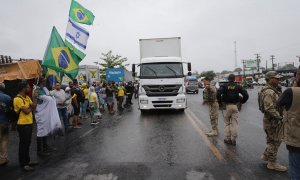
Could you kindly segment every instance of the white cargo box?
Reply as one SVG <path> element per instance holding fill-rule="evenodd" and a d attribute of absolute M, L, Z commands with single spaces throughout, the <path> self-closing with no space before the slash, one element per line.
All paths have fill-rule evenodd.
<path fill-rule="evenodd" d="M 179 37 L 176 37 L 172 38 L 164 38 L 144 39 L 140 39 L 140 57 L 141 59 L 151 57 L 181 57 L 181 38 Z"/>

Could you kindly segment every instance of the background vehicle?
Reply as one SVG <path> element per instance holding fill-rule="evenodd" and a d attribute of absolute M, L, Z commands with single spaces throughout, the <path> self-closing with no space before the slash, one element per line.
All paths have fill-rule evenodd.
<path fill-rule="evenodd" d="M 192 92 L 193 93 L 197 93 L 198 95 L 199 91 L 199 84 L 197 78 L 194 76 L 187 76 L 186 79 L 185 87 L 186 89 L 186 93 Z"/>
<path fill-rule="evenodd" d="M 176 109 L 182 111 L 184 111 L 187 106 L 187 102 L 185 94 L 184 78 L 183 63 L 181 57 L 181 40 L 180 36 L 175 38 L 168 38 L 146 39 L 140 39 L 140 64 L 138 65 L 140 73 L 139 104 L 139 108 L 142 112 L 146 110 L 155 109 Z M 132 71 L 135 75 L 135 64 L 132 64 Z M 191 65 L 192 64 L 188 63 L 188 71 L 192 71 L 191 70 Z M 191 73 L 187 73 L 190 75 Z"/>
<path fill-rule="evenodd" d="M 259 79 L 258 79 L 257 83 L 259 84 L 257 85 L 262 85 L 262 86 L 266 85 L 266 81 L 265 78 L 261 78 Z"/>

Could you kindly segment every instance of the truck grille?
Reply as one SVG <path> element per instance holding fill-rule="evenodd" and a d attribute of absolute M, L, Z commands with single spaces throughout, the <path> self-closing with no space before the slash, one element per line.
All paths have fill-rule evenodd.
<path fill-rule="evenodd" d="M 143 85 L 142 87 L 145 89 L 147 97 L 148 96 L 177 96 L 178 94 L 178 90 L 180 89 L 181 85 Z"/>

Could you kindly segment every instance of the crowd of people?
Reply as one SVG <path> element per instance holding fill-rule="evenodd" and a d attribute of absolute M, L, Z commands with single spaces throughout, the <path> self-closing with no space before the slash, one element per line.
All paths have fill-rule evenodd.
<path fill-rule="evenodd" d="M 102 114 L 107 110 L 112 116 L 116 110 L 121 111 L 125 108 L 133 104 L 131 99 L 136 92 L 137 85 L 131 81 L 127 83 L 103 82 L 94 82 L 90 85 L 84 81 L 80 86 L 77 81 L 71 82 L 64 88 L 60 83 L 56 83 L 51 87 L 46 88 L 46 78 L 40 76 L 32 89 L 27 81 L 21 81 L 18 85 L 18 94 L 13 98 L 4 93 L 5 89 L 5 84 L 0 82 L 0 166 L 9 164 L 8 153 L 9 125 L 11 124 L 12 130 L 16 129 L 19 137 L 19 164 L 23 171 L 34 171 L 33 167 L 39 163 L 30 159 L 29 153 L 34 126 L 34 122 L 37 130 L 36 134 L 37 150 L 37 155 L 43 157 L 52 155 L 50 153 L 57 149 L 48 145 L 47 140 L 50 135 L 64 135 L 74 129 L 80 129 L 82 124 L 82 119 L 90 119 L 90 125 L 97 125 L 102 118 Z M 115 107 L 115 102 L 117 102 L 117 110 Z"/>
<path fill-rule="evenodd" d="M 300 179 L 300 97 L 300 68 L 293 79 L 292 87 L 286 89 L 282 94 L 282 89 L 280 85 L 280 79 L 283 77 L 274 71 L 270 71 L 265 74 L 266 86 L 261 89 L 258 94 L 258 108 L 263 114 L 263 127 L 266 134 L 266 147 L 261 156 L 262 160 L 267 162 L 267 169 L 274 170 L 283 172 L 287 171 L 287 167 L 278 163 L 277 158 L 278 149 L 283 141 L 285 143 L 289 153 L 289 172 L 291 179 L 295 180 Z M 207 137 L 216 136 L 219 134 L 218 127 L 218 111 L 219 107 L 223 110 L 224 124 L 224 143 L 230 145 L 236 145 L 238 134 L 238 115 L 242 105 L 247 101 L 249 96 L 247 91 L 239 84 L 234 82 L 235 78 L 234 74 L 230 74 L 228 78 L 228 82 L 217 89 L 210 83 L 210 79 L 206 77 L 202 80 L 205 86 L 203 97 L 203 104 L 208 104 L 212 130 L 207 133 Z"/>
<path fill-rule="evenodd" d="M 131 82 L 126 83 L 104 82 L 95 82 L 90 85 L 86 82 L 79 85 L 77 81 L 70 82 L 68 86 L 63 89 L 60 83 L 56 83 L 52 88 L 46 88 L 46 78 L 39 78 L 33 91 L 27 82 L 23 81 L 18 84 L 18 93 L 13 99 L 4 93 L 5 87 L 5 83 L 0 83 L 0 165 L 5 165 L 9 162 L 8 157 L 8 139 L 9 125 L 10 121 L 15 120 L 16 128 L 19 135 L 19 159 L 20 167 L 26 171 L 30 171 L 34 170 L 33 166 L 39 163 L 30 159 L 29 152 L 32 136 L 34 123 L 36 123 L 37 131 L 36 135 L 37 141 L 37 154 L 40 156 L 48 156 L 57 149 L 48 145 L 47 140 L 47 136 L 55 134 L 64 134 L 73 129 L 80 129 L 82 124 L 81 120 L 89 118 L 91 125 L 95 125 L 99 123 L 103 113 L 107 111 L 111 116 L 117 111 L 122 111 L 127 107 L 132 105 L 132 97 L 138 98 L 138 84 Z M 278 163 L 277 158 L 278 149 L 282 142 L 286 143 L 289 154 L 289 172 L 292 179 L 300 179 L 300 95 L 300 70 L 298 70 L 295 77 L 291 88 L 287 88 L 283 93 L 280 84 L 280 80 L 281 76 L 274 71 L 270 71 L 266 73 L 265 77 L 267 85 L 260 90 L 258 97 L 259 110 L 264 114 L 263 121 L 263 127 L 266 134 L 266 147 L 260 158 L 267 162 L 267 168 L 272 170 L 281 171 L 287 171 L 287 167 Z M 212 128 L 207 134 L 207 136 L 215 136 L 219 135 L 218 124 L 218 109 L 223 109 L 224 125 L 224 143 L 230 145 L 236 145 L 238 134 L 238 116 L 241 109 L 241 104 L 246 103 L 249 97 L 248 92 L 241 86 L 234 82 L 235 77 L 232 73 L 228 78 L 229 82 L 223 85 L 218 89 L 211 85 L 210 79 L 206 77 L 203 81 L 205 87 L 203 96 L 204 104 L 209 104 L 209 112 Z"/>

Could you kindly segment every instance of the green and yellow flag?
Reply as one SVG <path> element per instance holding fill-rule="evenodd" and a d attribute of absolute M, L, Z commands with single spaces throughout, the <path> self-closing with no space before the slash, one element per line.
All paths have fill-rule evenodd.
<path fill-rule="evenodd" d="M 74 21 L 80 23 L 89 25 L 93 24 L 94 19 L 95 17 L 92 12 L 83 7 L 83 6 L 76 1 L 74 0 L 72 0 L 72 1 L 69 13 L 69 17 Z"/>
<path fill-rule="evenodd" d="M 57 31 L 55 27 L 53 27 L 51 35 L 47 49 L 44 58 L 44 60 L 42 65 L 53 70 L 62 74 L 65 74 L 72 79 L 75 79 L 77 75 L 78 71 L 78 65 L 80 61 L 76 55 L 65 45 L 63 40 Z"/>

